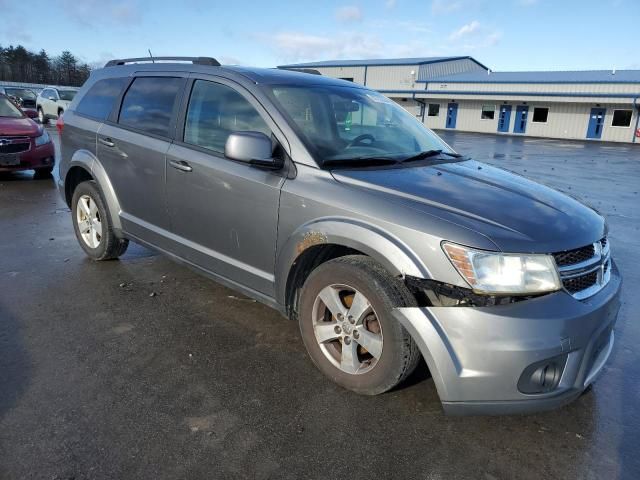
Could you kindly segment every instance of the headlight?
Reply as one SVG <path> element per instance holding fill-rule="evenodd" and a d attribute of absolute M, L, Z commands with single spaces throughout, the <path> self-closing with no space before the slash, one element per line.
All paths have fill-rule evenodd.
<path fill-rule="evenodd" d="M 549 255 L 533 254 L 508 254 L 478 250 L 446 242 L 442 246 L 449 259 L 460 274 L 477 293 L 504 294 L 531 294 L 555 291 L 561 289 L 561 282 L 558 275 L 553 258 Z"/>
<path fill-rule="evenodd" d="M 36 147 L 44 145 L 50 142 L 51 140 L 47 131 L 43 129 L 42 134 L 35 138 L 35 143 Z"/>

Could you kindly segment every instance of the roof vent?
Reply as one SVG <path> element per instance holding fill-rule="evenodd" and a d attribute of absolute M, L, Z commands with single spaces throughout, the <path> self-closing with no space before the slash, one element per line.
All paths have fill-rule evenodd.
<path fill-rule="evenodd" d="M 612 71 L 612 75 L 615 75 L 616 74 L 616 70 L 615 67 Z"/>
<path fill-rule="evenodd" d="M 487 69 L 487 75 L 490 75 L 491 73 L 491 69 Z"/>

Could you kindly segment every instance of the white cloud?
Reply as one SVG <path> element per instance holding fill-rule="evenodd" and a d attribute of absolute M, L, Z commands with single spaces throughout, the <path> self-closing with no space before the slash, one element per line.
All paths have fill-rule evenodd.
<path fill-rule="evenodd" d="M 336 19 L 341 22 L 348 22 L 361 21 L 363 17 L 363 14 L 360 8 L 356 6 L 344 6 L 337 9 L 335 13 Z"/>
<path fill-rule="evenodd" d="M 431 6 L 431 10 L 432 14 L 436 15 L 441 14 L 448 14 L 460 10 L 463 6 L 461 1 L 451 0 L 433 0 Z"/>
<path fill-rule="evenodd" d="M 464 25 L 458 29 L 452 32 L 449 36 L 449 40 L 455 41 L 472 34 L 480 29 L 480 23 L 476 20 Z"/>
<path fill-rule="evenodd" d="M 376 36 L 359 34 L 343 33 L 331 36 L 313 35 L 300 32 L 281 32 L 273 35 L 264 35 L 260 37 L 274 49 L 279 58 L 287 62 L 294 62 L 308 60 L 355 58 L 373 58 L 381 56 L 383 49 L 383 42 Z"/>
<path fill-rule="evenodd" d="M 385 6 L 387 9 L 391 9 L 395 8 L 397 4 L 397 0 L 386 0 L 385 2 Z"/>

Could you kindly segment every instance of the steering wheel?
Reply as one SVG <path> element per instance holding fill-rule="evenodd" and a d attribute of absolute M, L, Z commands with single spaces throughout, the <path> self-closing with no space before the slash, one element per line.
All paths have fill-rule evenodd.
<path fill-rule="evenodd" d="M 362 134 L 354 138 L 351 142 L 347 143 L 349 144 L 345 147 L 348 148 L 355 146 L 361 145 L 363 141 L 367 140 L 370 142 L 367 144 L 363 144 L 366 145 L 370 145 L 374 143 L 375 142 L 375 138 L 373 135 L 369 134 Z"/>

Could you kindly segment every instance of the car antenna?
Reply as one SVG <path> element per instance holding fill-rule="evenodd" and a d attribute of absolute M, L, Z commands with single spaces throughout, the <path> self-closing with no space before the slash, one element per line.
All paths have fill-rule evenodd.
<path fill-rule="evenodd" d="M 155 61 L 150 49 L 148 49 L 149 55 L 152 62 L 153 63 L 155 63 Z"/>

